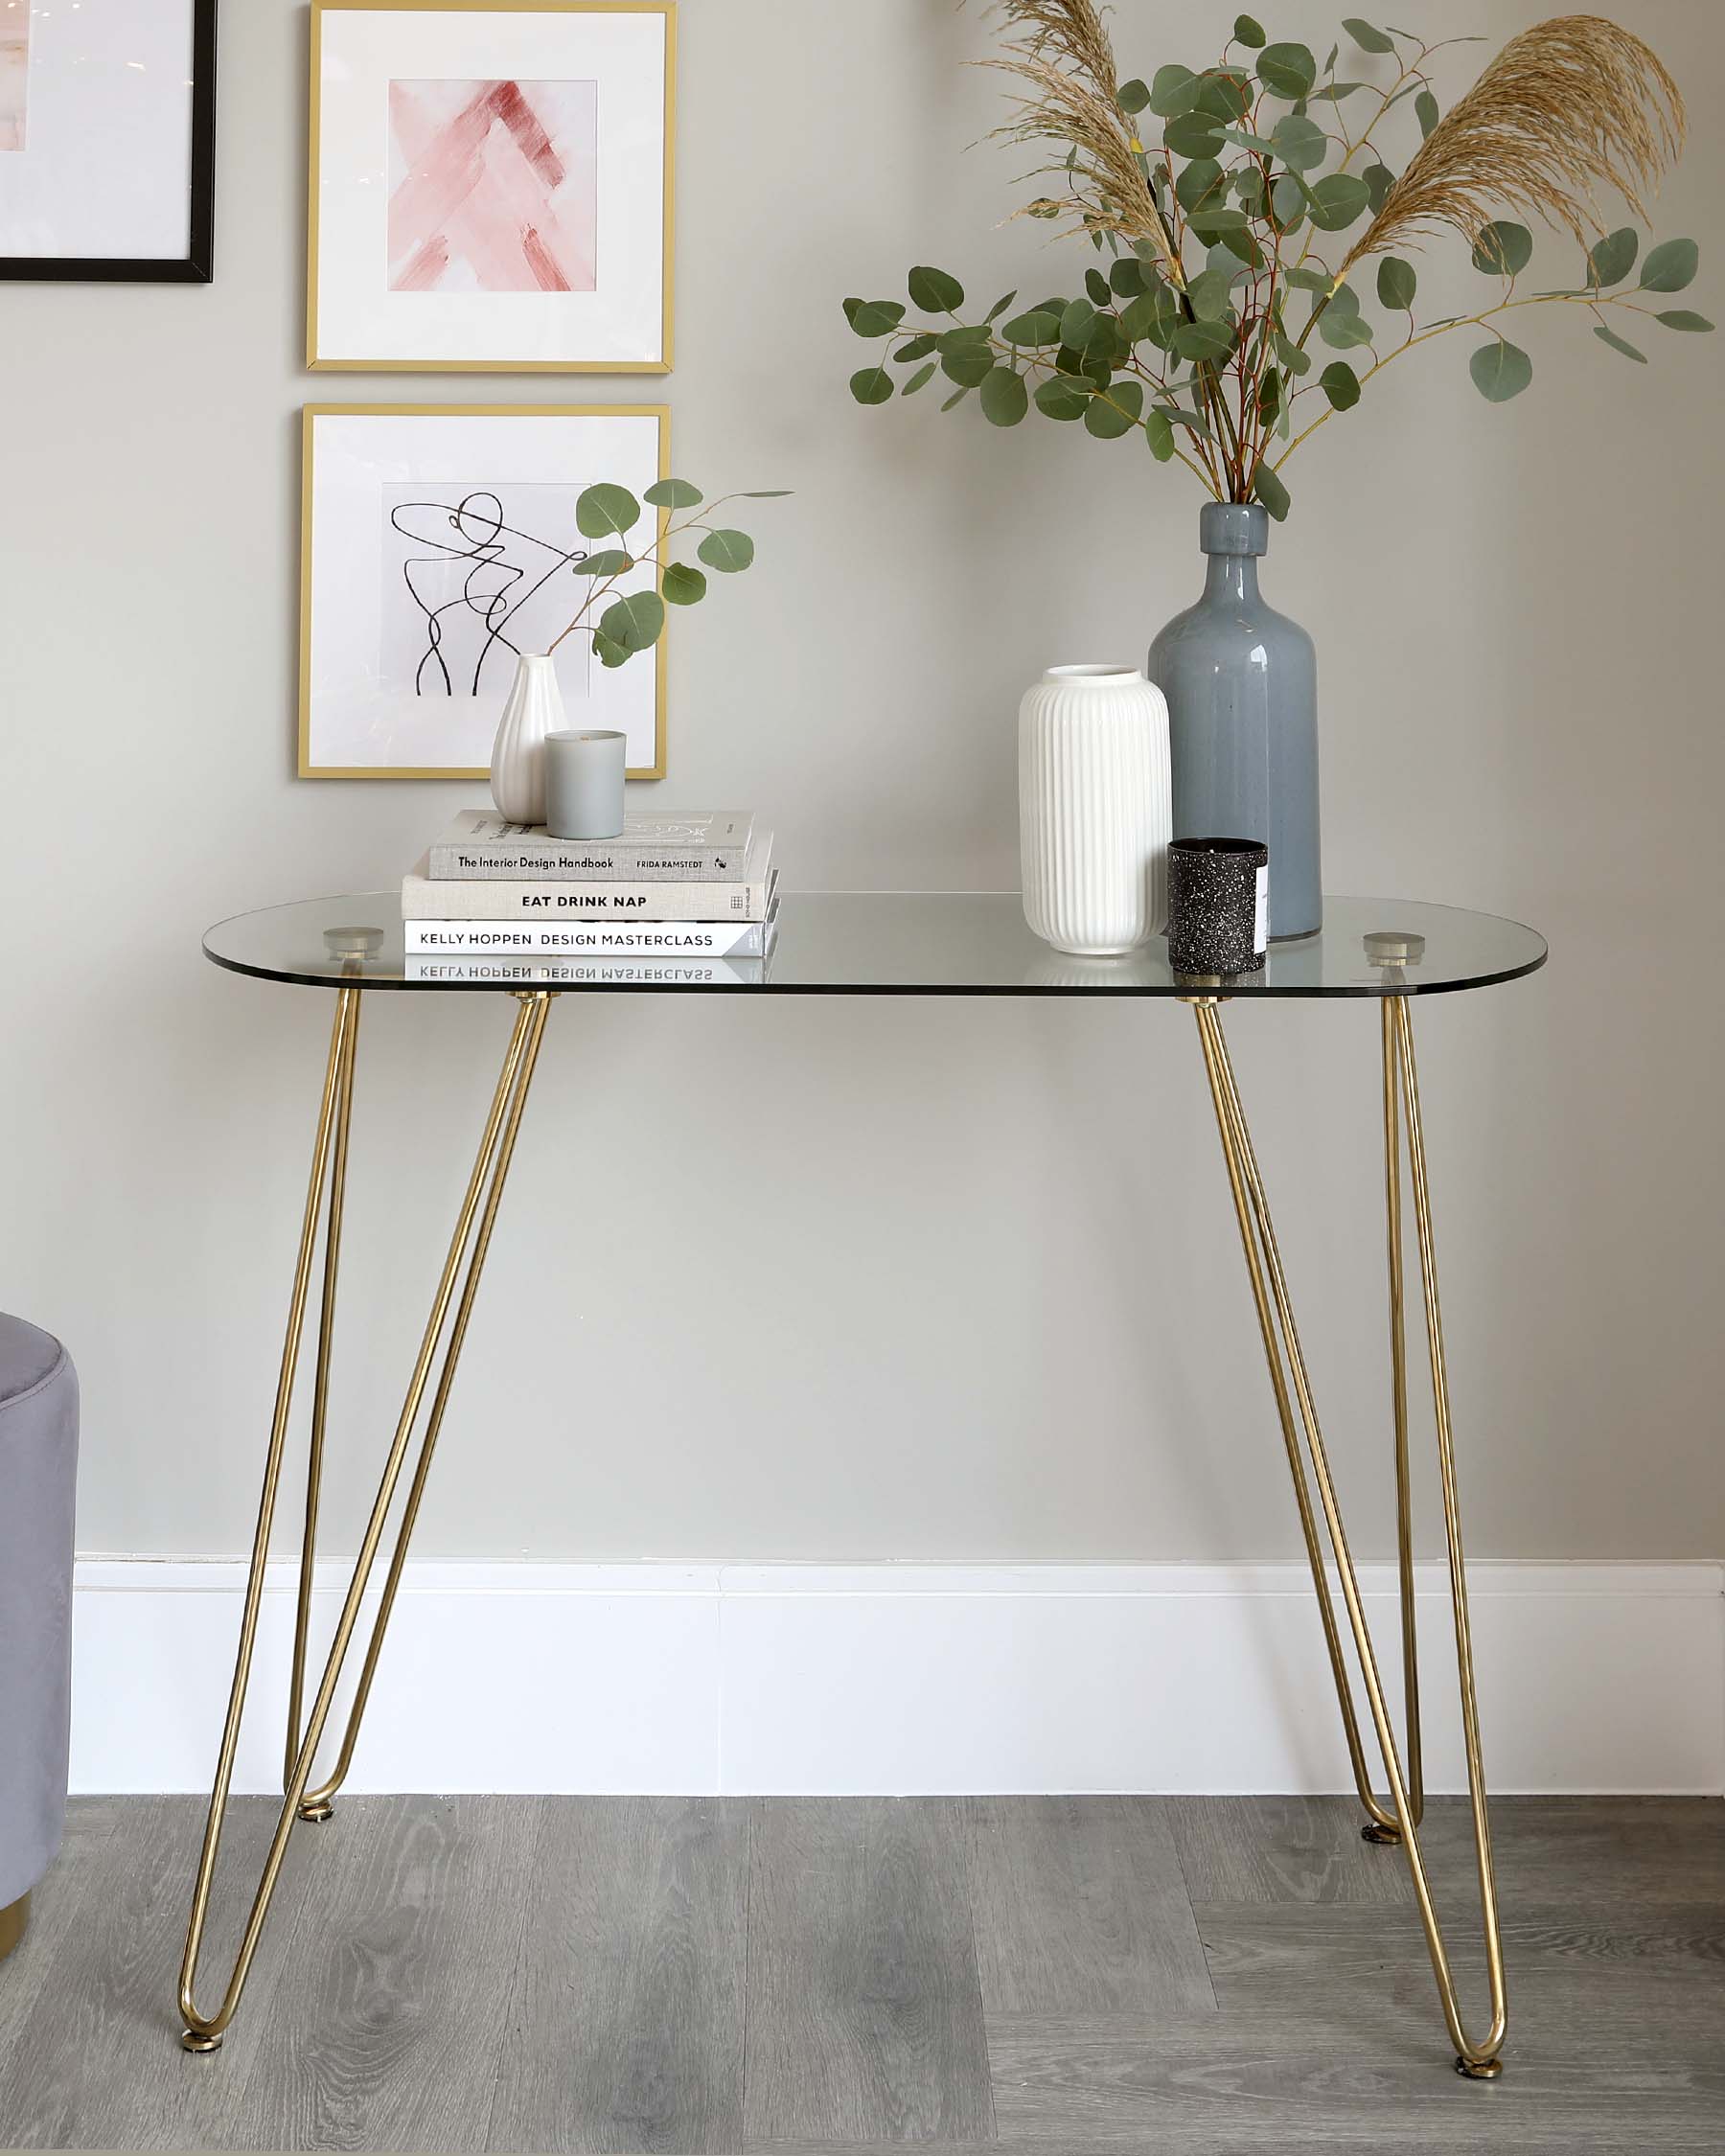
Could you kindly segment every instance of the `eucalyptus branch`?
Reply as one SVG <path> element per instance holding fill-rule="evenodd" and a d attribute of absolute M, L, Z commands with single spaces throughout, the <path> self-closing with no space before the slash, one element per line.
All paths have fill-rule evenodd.
<path fill-rule="evenodd" d="M 891 369 L 914 366 L 901 391 L 916 392 L 941 373 L 995 425 L 1018 425 L 1032 408 L 1105 437 L 1147 436 L 1159 461 L 1177 457 L 1221 500 L 1258 500 L 1278 519 L 1290 506 L 1279 472 L 1294 452 L 1400 353 L 1468 324 L 1488 333 L 1468 362 L 1483 397 L 1501 403 L 1527 388 L 1533 365 L 1498 326 L 1508 310 L 1558 299 L 1587 308 L 1598 337 L 1633 360 L 1644 356 L 1608 325 L 1627 310 L 1679 332 L 1711 328 L 1699 314 L 1636 301 L 1683 289 L 1696 274 L 1694 242 L 1669 240 L 1646 252 L 1636 287 L 1627 286 L 1642 246 L 1634 229 L 1598 235 L 1591 204 L 1608 184 L 1637 211 L 1680 147 L 1685 117 L 1675 83 L 1644 42 L 1599 16 L 1560 16 L 1513 37 L 1446 117 L 1439 111 L 1430 66 L 1461 37 L 1432 39 L 1349 18 L 1344 34 L 1393 66 L 1388 84 L 1342 81 L 1346 94 L 1376 102 L 1357 134 L 1336 90 L 1338 47 L 1324 63 L 1241 15 L 1209 67 L 1159 66 L 1152 80 L 1121 80 L 1096 0 L 998 0 L 1009 35 L 996 65 L 1013 79 L 1017 111 L 1001 135 L 1045 147 L 1036 180 L 1054 185 L 1019 211 L 1092 240 L 1101 261 L 1086 270 L 1079 297 L 1045 299 L 995 329 L 1016 293 L 972 323 L 959 280 L 929 266 L 909 272 L 910 305 L 935 323 L 908 323 L 901 301 L 845 301 L 856 333 L 886 339 L 879 360 L 850 378 L 858 401 L 882 404 L 901 392 Z M 1441 323 L 1415 323 L 1416 269 L 1398 249 L 1444 227 L 1465 239 L 1477 268 L 1507 280 L 1494 305 Z M 1580 287 L 1527 296 L 1515 285 L 1534 250 L 1531 233 L 1493 210 L 1522 206 L 1579 240 L 1588 262 Z M 1357 269 L 1375 255 L 1377 306 L 1406 318 L 1407 335 L 1380 356 Z M 1398 178 L 1379 138 L 1411 99 L 1419 130 Z M 1296 288 L 1312 296 L 1306 320 L 1294 332 L 1288 303 Z M 1299 426 L 1298 401 L 1322 392 L 1326 410 Z M 1360 228 L 1333 269 L 1326 241 Z M 1337 354 L 1312 374 L 1318 338 Z M 1368 365 L 1340 356 L 1370 346 Z"/>

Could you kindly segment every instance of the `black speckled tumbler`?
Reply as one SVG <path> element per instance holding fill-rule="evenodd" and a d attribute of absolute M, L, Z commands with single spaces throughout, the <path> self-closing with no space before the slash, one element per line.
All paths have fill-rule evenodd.
<path fill-rule="evenodd" d="M 1176 973 L 1211 975 L 1242 973 L 1264 963 L 1267 932 L 1268 848 L 1263 842 L 1230 837 L 1179 838 L 1170 843 L 1168 861 L 1168 951 L 1170 966 Z"/>

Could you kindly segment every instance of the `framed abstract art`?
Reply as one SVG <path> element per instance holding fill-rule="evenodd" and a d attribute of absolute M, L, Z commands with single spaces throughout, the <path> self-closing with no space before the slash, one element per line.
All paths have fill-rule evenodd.
<path fill-rule="evenodd" d="M 212 274 L 217 0 L 0 0 L 0 279 L 106 282 L 208 282 Z"/>
<path fill-rule="evenodd" d="M 676 9 L 671 0 L 312 0 L 308 366 L 328 370 L 651 373 L 670 370 Z"/>
<path fill-rule="evenodd" d="M 574 616 L 588 589 L 583 564 L 592 547 L 576 530 L 576 496 L 601 480 L 642 493 L 669 472 L 668 414 L 662 406 L 476 406 L 310 405 L 304 415 L 299 775 L 313 778 L 483 778 L 518 654 L 543 653 Z M 664 775 L 665 643 L 611 670 L 592 657 L 590 637 L 572 634 L 554 654 L 569 724 L 623 731 L 630 777 Z M 617 590 L 654 587 L 651 565 L 624 578 Z"/>

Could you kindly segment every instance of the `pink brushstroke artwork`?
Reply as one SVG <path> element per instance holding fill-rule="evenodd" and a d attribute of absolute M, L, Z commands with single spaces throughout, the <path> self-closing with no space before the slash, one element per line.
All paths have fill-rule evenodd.
<path fill-rule="evenodd" d="M 397 292 L 570 292 L 594 290 L 596 274 L 597 88 L 595 81 L 390 81 L 390 192 L 388 221 L 388 287 Z"/>
<path fill-rule="evenodd" d="M 0 0 L 0 152 L 24 150 L 25 144 L 29 71 L 30 0 Z"/>

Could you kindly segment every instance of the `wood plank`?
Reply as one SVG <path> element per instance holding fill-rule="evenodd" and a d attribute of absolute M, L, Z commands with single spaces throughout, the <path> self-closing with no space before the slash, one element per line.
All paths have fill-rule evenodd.
<path fill-rule="evenodd" d="M 1368 1845 L 1360 1836 L 1366 1814 L 1355 1797 L 1184 1797 L 1168 1800 L 1168 1822 L 1193 1902 L 1414 1904 L 1407 1859 L 1400 1848 Z"/>
<path fill-rule="evenodd" d="M 541 1799 L 531 1866 L 533 1895 L 518 1956 L 488 2139 L 495 2150 L 733 2151 L 742 2141 L 748 1811 L 745 1799 Z"/>
<path fill-rule="evenodd" d="M 988 2064 L 967 1878 L 964 1816 L 959 1800 L 758 1800 L 752 1812 L 745 2118 L 748 2136 L 763 2141 L 987 2141 L 992 2135 Z"/>
<path fill-rule="evenodd" d="M 1310 2024 L 1257 2014 L 1165 2023 L 1151 2040 L 1073 2042 L 991 2026 L 995 2110 L 1001 2147 L 1127 2148 L 1147 2152 L 1353 2148 L 1381 2152 L 1425 2150 L 1459 2156 L 1490 2149 L 1578 2152 L 1693 2150 L 1716 2144 L 1725 2086 L 1716 2042 L 1678 2054 L 1669 2045 L 1623 2045 L 1600 2053 L 1554 2043 L 1539 2054 L 1528 2046 L 1500 2082 L 1471 2083 L 1455 2075 L 1441 2038 L 1342 2041 L 1315 2047 Z"/>
<path fill-rule="evenodd" d="M 1051 1796 L 972 1800 L 967 1807 L 971 1885 L 984 2012 L 1076 2012 L 1132 2008 L 1148 2015 L 1200 2012 L 1214 2005 L 1208 1965 L 1162 1802 L 1142 1798 Z"/>
<path fill-rule="evenodd" d="M 1489 1814 L 1501 1901 L 1555 1901 L 1567 1893 L 1584 1893 L 1590 1903 L 1725 1900 L 1725 1803 L 1718 1799 L 1499 1797 L 1490 1800 Z M 1354 1797 L 1281 1797 L 1170 1799 L 1170 1824 L 1193 1898 L 1200 1902 L 1414 1903 L 1405 1854 L 1360 1841 L 1363 1813 Z M 1420 1845 L 1435 1885 L 1470 1892 L 1474 1869 L 1471 1811 L 1465 1797 L 1434 1797 L 1428 1802 Z"/>
<path fill-rule="evenodd" d="M 175 1990 L 206 1808 L 203 1799 L 180 1798 L 120 1800 L 111 1830 L 89 1854 L 89 1877 L 75 1903 L 72 1922 L 46 1966 L 38 1968 L 32 2007 L 0 2052 L 0 2119 L 8 2145 L 19 2147 L 198 2148 L 226 2145 L 245 2074 L 271 2015 L 289 1941 L 312 1872 L 306 1829 L 294 1834 L 237 2020 L 218 2053 L 197 2058 L 181 2050 Z M 206 1930 L 200 2000 L 219 1998 L 280 1809 L 272 1798 L 242 1798 L 231 1803 Z"/>
<path fill-rule="evenodd" d="M 14 2027 L 28 2014 L 65 1938 L 87 1919 L 86 1905 L 104 1869 L 104 1846 L 114 1832 L 126 1800 L 108 1797 L 74 1799 L 68 1806 L 62 1847 L 54 1867 L 33 1892 L 30 1918 L 22 1940 L 0 1965 L 0 2061 L 4 2060 Z"/>
<path fill-rule="evenodd" d="M 227 2146 L 258 2149 L 483 2149 L 506 2002 L 528 1899 L 535 1817 L 531 1800 L 416 1796 L 338 1800 L 334 1821 L 317 1828 L 318 1876 L 288 1946 L 290 1977 L 279 1986 L 250 2067 Z"/>
<path fill-rule="evenodd" d="M 1197 1915 L 1219 2007 L 1227 2012 L 1295 2005 L 1306 1984 L 1383 1984 L 1398 1971 L 1430 1972 L 1423 1930 L 1411 1914 L 1355 1907 L 1199 1904 Z M 1725 2019 L 1725 1907 L 1659 1904 L 1641 1912 L 1614 1907 L 1578 1915 L 1575 1903 L 1513 1910 L 1500 1919 L 1505 1961 L 1512 1980 L 1609 1993 L 1627 1976 L 1640 1985 L 1690 1987 L 1711 1998 Z M 1439 1912 L 1459 1984 L 1484 1983 L 1477 1906 L 1459 1903 Z"/>

